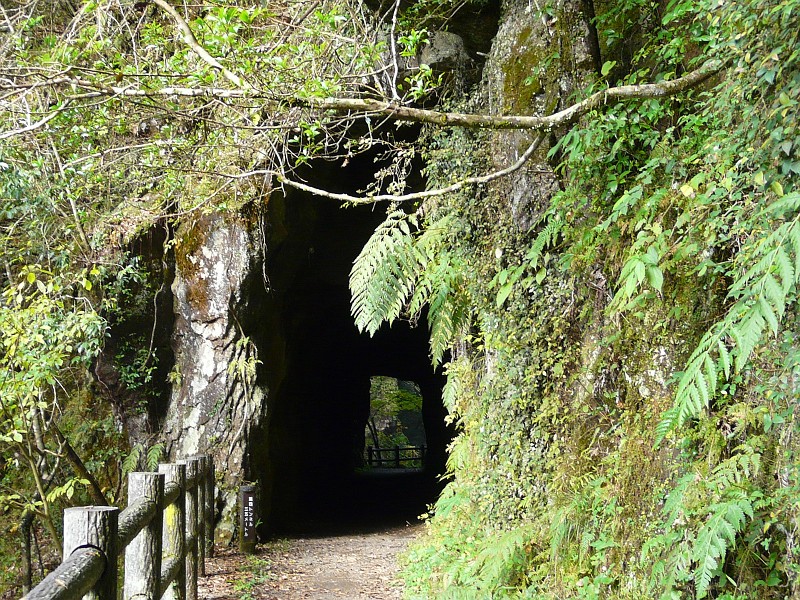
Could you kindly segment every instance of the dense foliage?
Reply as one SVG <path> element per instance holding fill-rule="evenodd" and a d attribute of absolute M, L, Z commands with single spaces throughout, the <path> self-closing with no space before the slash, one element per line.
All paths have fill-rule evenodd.
<path fill-rule="evenodd" d="M 796 379 L 799 363 L 795 299 L 800 268 L 798 117 L 800 73 L 796 2 L 613 2 L 595 17 L 603 56 L 592 91 L 608 84 L 670 79 L 712 57 L 727 65 L 713 83 L 675 100 L 649 100 L 616 105 L 594 113 L 561 137 L 549 152 L 562 189 L 536 210 L 532 227 L 522 227 L 511 217 L 503 188 L 477 188 L 426 205 L 418 213 L 391 212 L 354 269 L 354 315 L 365 330 L 404 315 L 416 318 L 424 302 L 428 304 L 434 361 L 450 354 L 445 401 L 461 431 L 450 452 L 452 480 L 436 505 L 428 536 L 409 553 L 407 573 L 413 597 L 774 598 L 794 596 L 800 585 L 797 550 L 798 486 Z M 491 163 L 492 134 L 432 134 L 429 139 L 429 185 L 447 185 L 455 173 L 470 174 Z"/>

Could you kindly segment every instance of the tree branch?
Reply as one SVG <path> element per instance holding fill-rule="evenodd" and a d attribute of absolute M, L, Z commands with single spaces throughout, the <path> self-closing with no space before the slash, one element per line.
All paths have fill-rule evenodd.
<path fill-rule="evenodd" d="M 57 116 L 69 107 L 72 100 L 68 99 L 63 102 L 61 106 L 40 120 L 20 129 L 12 130 L 0 133 L 0 140 L 1 140 L 35 130 L 47 124 L 51 120 Z"/>
<path fill-rule="evenodd" d="M 88 481 L 88 490 L 94 504 L 98 506 L 107 506 L 108 502 L 103 493 L 95 477 L 89 471 L 82 460 L 57 425 L 51 424 L 50 429 L 62 447 L 65 456 L 67 460 L 73 468 L 77 476 Z"/>
<path fill-rule="evenodd" d="M 481 176 L 467 178 L 445 187 L 419 192 L 400 195 L 387 194 L 358 196 L 332 192 L 288 179 L 282 174 L 276 174 L 277 180 L 281 183 L 297 189 L 323 197 L 355 204 L 365 204 L 385 201 L 390 202 L 403 202 L 426 199 L 443 195 L 457 191 L 468 185 L 484 184 L 508 175 L 520 169 L 540 146 L 544 138 L 544 134 L 539 134 L 517 161 L 509 167 Z"/>
<path fill-rule="evenodd" d="M 249 89 L 251 88 L 250 84 L 228 69 L 224 66 L 206 50 L 196 39 L 189 25 L 174 8 L 164 0 L 152 0 L 152 2 L 158 6 L 172 17 L 181 33 L 186 44 L 205 62 L 214 68 L 218 69 L 226 79 L 238 88 Z"/>
<path fill-rule="evenodd" d="M 636 100 L 668 97 L 697 86 L 721 71 L 724 65 L 721 61 L 711 60 L 699 68 L 675 80 L 647 84 L 619 86 L 597 92 L 585 99 L 561 111 L 545 116 L 512 115 L 506 116 L 441 112 L 405 106 L 390 102 L 369 99 L 337 98 L 310 99 L 296 102 L 314 108 L 333 110 L 338 112 L 351 111 L 377 113 L 397 120 L 431 124 L 450 127 L 459 126 L 468 128 L 515 129 L 549 131 L 559 126 L 572 123 L 592 110 L 618 100 Z"/>
<path fill-rule="evenodd" d="M 146 89 L 130 86 L 106 86 L 84 79 L 68 76 L 51 79 L 47 84 L 54 87 L 72 86 L 89 91 L 83 94 L 72 96 L 73 100 L 103 96 L 130 97 L 210 97 L 220 99 L 234 99 L 238 98 L 265 99 L 277 106 L 291 106 L 343 113 L 373 114 L 400 121 L 432 124 L 445 127 L 454 127 L 550 131 L 556 127 L 572 123 L 592 110 L 615 101 L 648 99 L 668 97 L 698 86 L 722 70 L 724 62 L 712 59 L 696 70 L 674 80 L 647 84 L 619 86 L 600 91 L 565 109 L 547 116 L 470 114 L 437 111 L 406 106 L 393 101 L 357 98 L 292 98 L 276 99 L 272 94 L 243 84 L 235 89 L 207 87 L 196 88 L 182 87 L 166 87 L 155 89 Z M 9 83 L 0 83 L 0 90 L 27 90 L 31 85 Z M 163 0 L 152 0 L 159 3 Z"/>

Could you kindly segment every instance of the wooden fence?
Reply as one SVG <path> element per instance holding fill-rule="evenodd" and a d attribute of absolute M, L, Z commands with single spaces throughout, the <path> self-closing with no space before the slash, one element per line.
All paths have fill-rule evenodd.
<path fill-rule="evenodd" d="M 424 466 L 426 451 L 426 446 L 411 446 L 405 447 L 395 446 L 392 448 L 384 448 L 369 446 L 367 448 L 367 465 L 371 467 L 378 466 L 376 467 L 386 466 L 398 468 L 402 467 L 403 463 L 412 463 L 417 462 L 420 467 Z"/>
<path fill-rule="evenodd" d="M 124 556 L 123 600 L 197 600 L 198 575 L 205 575 L 205 556 L 213 556 L 214 469 L 212 460 L 205 455 L 174 463 L 160 465 L 158 473 L 130 473 L 128 481 L 129 506 L 120 512 L 119 508 L 90 506 L 65 509 L 64 515 L 63 563 L 25 596 L 22 600 L 118 600 L 118 557 Z"/>

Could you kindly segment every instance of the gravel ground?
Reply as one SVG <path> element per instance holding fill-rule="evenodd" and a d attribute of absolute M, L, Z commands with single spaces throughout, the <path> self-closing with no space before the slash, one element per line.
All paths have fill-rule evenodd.
<path fill-rule="evenodd" d="M 226 551 L 207 561 L 206 570 L 207 576 L 200 579 L 199 596 L 205 600 L 238 600 L 242 599 L 291 600 L 299 599 L 320 600 L 398 600 L 402 598 L 402 583 L 396 579 L 397 569 L 396 557 L 420 531 L 421 524 L 386 529 L 379 532 L 342 535 L 331 537 L 309 537 L 276 541 L 259 547 L 255 557 L 247 557 L 232 551 Z"/>

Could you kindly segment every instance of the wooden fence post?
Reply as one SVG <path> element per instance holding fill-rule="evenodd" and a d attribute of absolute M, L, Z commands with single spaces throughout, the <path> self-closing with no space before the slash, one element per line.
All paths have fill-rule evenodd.
<path fill-rule="evenodd" d="M 400 457 L 400 449 L 398 445 L 395 445 L 394 450 L 395 465 L 398 469 L 399 468 L 401 464 Z"/>
<path fill-rule="evenodd" d="M 206 455 L 198 455 L 199 464 L 199 475 L 197 487 L 198 515 L 197 545 L 198 559 L 198 576 L 206 576 L 205 567 L 206 527 L 206 522 L 207 512 L 206 508 L 207 504 L 206 498 L 207 490 L 207 468 L 209 457 Z"/>
<path fill-rule="evenodd" d="M 206 536 L 206 556 L 210 558 L 214 557 L 215 527 L 215 507 L 216 503 L 215 486 L 215 469 L 213 457 L 209 456 L 207 461 L 206 482 L 206 520 L 205 528 Z"/>
<path fill-rule="evenodd" d="M 200 461 L 196 458 L 191 458 L 184 461 L 186 465 L 186 479 L 187 483 L 185 512 L 186 537 L 185 535 L 186 545 L 185 567 L 186 577 L 186 600 L 197 600 L 198 588 L 198 567 L 197 563 L 198 555 L 198 493 L 200 470 Z"/>
<path fill-rule="evenodd" d="M 165 474 L 165 487 L 175 484 L 180 488 L 176 501 L 164 508 L 164 526 L 162 539 L 163 547 L 162 588 L 165 581 L 169 580 L 174 571 L 174 578 L 170 584 L 160 591 L 164 600 L 186 600 L 186 578 L 184 554 L 185 550 L 185 506 L 186 466 L 182 464 L 161 464 L 158 471 Z"/>
<path fill-rule="evenodd" d="M 129 505 L 139 498 L 145 498 L 155 504 L 156 509 L 149 523 L 131 542 L 125 549 L 124 600 L 158 600 L 162 560 L 162 535 L 163 519 L 162 510 L 165 476 L 159 473 L 135 472 L 128 475 L 128 499 Z"/>
<path fill-rule="evenodd" d="M 372 446 L 368 446 L 367 450 L 368 456 L 368 458 L 367 463 L 369 467 L 373 466 L 373 448 Z"/>
<path fill-rule="evenodd" d="M 90 506 L 84 507 L 67 508 L 64 512 L 64 535 L 63 560 L 67 559 L 73 552 L 79 548 L 88 546 L 97 548 L 103 552 L 106 558 L 106 565 L 102 575 L 96 584 L 93 590 L 84 596 L 84 600 L 117 600 L 117 532 L 119 508 L 109 507 Z"/>

